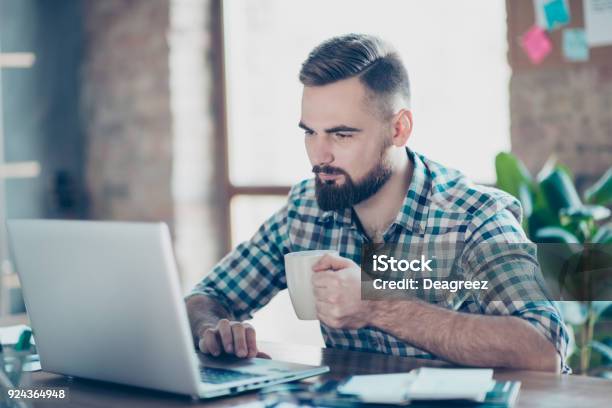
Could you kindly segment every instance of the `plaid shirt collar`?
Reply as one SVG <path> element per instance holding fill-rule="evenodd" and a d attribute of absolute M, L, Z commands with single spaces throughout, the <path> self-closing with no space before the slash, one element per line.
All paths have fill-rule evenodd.
<path fill-rule="evenodd" d="M 431 193 L 432 177 L 430 171 L 420 157 L 408 148 L 405 149 L 413 167 L 412 178 L 405 198 L 401 210 L 396 217 L 393 224 L 403 228 L 410 232 L 422 234 L 426 227 L 429 208 L 429 197 Z M 340 210 L 331 210 L 322 212 L 319 218 L 324 222 L 328 222 L 333 219 L 337 223 L 350 227 L 354 226 L 352 215 L 352 208 Z"/>

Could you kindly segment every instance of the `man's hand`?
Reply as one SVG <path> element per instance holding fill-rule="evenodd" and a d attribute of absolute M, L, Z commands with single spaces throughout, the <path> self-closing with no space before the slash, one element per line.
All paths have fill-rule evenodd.
<path fill-rule="evenodd" d="M 245 322 L 231 321 L 227 319 L 220 319 L 216 325 L 205 325 L 200 328 L 198 335 L 198 347 L 203 353 L 218 356 L 222 353 L 233 354 L 241 358 L 250 358 L 258 356 L 255 331 L 251 325 Z"/>
<path fill-rule="evenodd" d="M 357 329 L 369 325 L 371 308 L 368 301 L 361 300 L 361 271 L 359 266 L 349 259 L 331 255 L 324 255 L 313 267 L 314 272 L 312 279 L 316 301 L 316 306 L 318 318 L 329 327 L 336 328 Z"/>

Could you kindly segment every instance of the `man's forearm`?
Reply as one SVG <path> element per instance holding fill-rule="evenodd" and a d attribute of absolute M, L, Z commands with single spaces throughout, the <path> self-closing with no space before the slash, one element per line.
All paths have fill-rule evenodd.
<path fill-rule="evenodd" d="M 511 316 L 492 316 L 462 313 L 445 309 L 419 301 L 373 301 L 371 324 L 419 348 L 426 350 L 451 362 L 472 366 L 517 368 L 558 372 L 560 368 L 560 358 L 553 345 L 529 323 L 522 319 Z"/>
<path fill-rule="evenodd" d="M 186 306 L 192 333 L 195 341 L 199 335 L 202 327 L 216 325 L 219 320 L 224 319 L 232 320 L 233 316 L 223 305 L 211 297 L 204 295 L 195 295 L 190 297 L 186 301 Z"/>

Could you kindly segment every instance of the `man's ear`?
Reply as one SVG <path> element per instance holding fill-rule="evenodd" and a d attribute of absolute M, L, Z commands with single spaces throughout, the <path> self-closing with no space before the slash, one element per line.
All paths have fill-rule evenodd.
<path fill-rule="evenodd" d="M 394 145 L 399 147 L 404 146 L 407 142 L 412 132 L 413 127 L 413 123 L 412 112 L 407 109 L 400 109 L 393 117 L 393 136 L 392 140 Z"/>

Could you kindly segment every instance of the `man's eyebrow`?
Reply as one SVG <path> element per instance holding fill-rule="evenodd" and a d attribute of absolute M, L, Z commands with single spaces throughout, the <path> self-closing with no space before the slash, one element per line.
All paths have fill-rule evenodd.
<path fill-rule="evenodd" d="M 325 132 L 327 133 L 348 132 L 360 132 L 363 130 L 361 129 L 352 127 L 344 125 L 339 125 L 334 127 L 326 129 Z"/>
<path fill-rule="evenodd" d="M 314 132 L 315 131 L 304 124 L 304 123 L 300 121 L 298 125 L 300 128 L 306 131 Z"/>
<path fill-rule="evenodd" d="M 327 133 L 348 132 L 360 132 L 363 130 L 361 129 L 352 127 L 344 125 L 339 125 L 331 128 L 325 129 L 326 134 Z M 307 131 L 314 132 L 314 130 L 305 125 L 303 122 L 299 122 L 298 126 L 304 130 Z"/>

